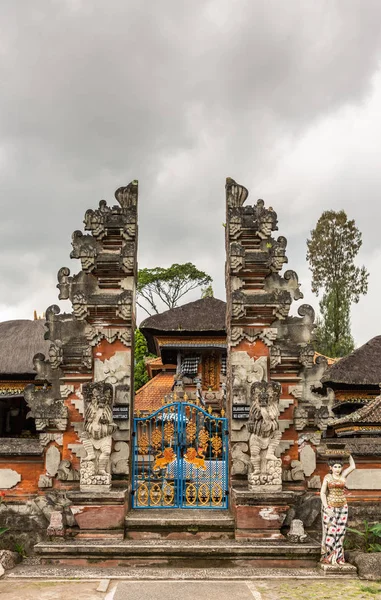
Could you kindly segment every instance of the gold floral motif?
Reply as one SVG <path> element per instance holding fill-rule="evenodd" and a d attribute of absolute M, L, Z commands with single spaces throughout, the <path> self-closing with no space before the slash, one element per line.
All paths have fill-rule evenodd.
<path fill-rule="evenodd" d="M 155 484 L 151 484 L 150 493 L 150 504 L 153 505 L 157 506 L 161 503 L 162 493 L 160 485 L 157 483 L 153 483 Z"/>
<path fill-rule="evenodd" d="M 155 450 L 161 445 L 162 439 L 162 435 L 160 429 L 156 427 L 153 431 L 151 435 L 151 443 Z"/>
<path fill-rule="evenodd" d="M 196 424 L 192 421 L 190 421 L 186 427 L 186 437 L 188 442 L 192 443 L 194 440 L 196 436 L 197 429 Z"/>
<path fill-rule="evenodd" d="M 210 499 L 210 494 L 209 487 L 206 483 L 202 483 L 199 487 L 198 494 L 198 498 L 200 505 L 205 505 L 209 503 Z"/>
<path fill-rule="evenodd" d="M 211 443 L 213 451 L 213 454 L 215 457 L 220 456 L 218 455 L 221 454 L 222 445 L 223 446 L 221 438 L 219 435 L 215 434 L 211 439 Z"/>
<path fill-rule="evenodd" d="M 163 501 L 164 505 L 169 506 L 173 505 L 174 503 L 174 498 L 175 492 L 173 483 L 166 482 L 163 487 L 162 494 L 163 492 Z"/>
<path fill-rule="evenodd" d="M 209 434 L 207 430 L 206 430 L 204 426 L 200 431 L 198 435 L 198 440 L 199 446 L 203 448 L 205 452 L 209 439 Z"/>
<path fill-rule="evenodd" d="M 140 454 L 147 454 L 149 446 L 149 441 L 148 437 L 146 433 L 144 433 L 139 436 L 138 450 Z"/>
<path fill-rule="evenodd" d="M 195 485 L 191 483 L 189 483 L 186 487 L 186 494 L 185 492 L 186 500 L 188 505 L 195 505 L 197 500 L 197 490 Z"/>
<path fill-rule="evenodd" d="M 143 483 L 141 484 L 140 484 L 137 490 L 137 497 L 138 505 L 141 506 L 147 506 L 148 504 L 148 498 L 149 496 L 147 484 Z"/>
<path fill-rule="evenodd" d="M 164 426 L 164 439 L 169 445 L 171 442 L 173 437 L 174 431 L 174 426 L 173 422 L 167 422 Z"/>
<path fill-rule="evenodd" d="M 221 485 L 217 483 L 215 483 L 212 488 L 211 493 L 212 504 L 215 505 L 219 505 L 222 503 L 223 495 L 223 491 Z"/>

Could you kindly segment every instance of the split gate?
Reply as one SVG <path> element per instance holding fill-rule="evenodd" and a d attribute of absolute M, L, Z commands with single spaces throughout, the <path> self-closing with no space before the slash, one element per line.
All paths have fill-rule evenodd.
<path fill-rule="evenodd" d="M 148 416 L 134 418 L 133 437 L 133 477 L 132 504 L 134 508 L 185 508 L 226 509 L 228 505 L 228 418 L 218 417 L 198 406 L 189 402 L 175 402 L 164 406 Z"/>

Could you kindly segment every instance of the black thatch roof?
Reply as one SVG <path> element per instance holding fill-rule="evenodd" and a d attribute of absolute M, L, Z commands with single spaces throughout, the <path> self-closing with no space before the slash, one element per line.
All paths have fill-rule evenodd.
<path fill-rule="evenodd" d="M 40 353 L 47 355 L 51 342 L 44 340 L 45 326 L 45 320 L 13 320 L 0 323 L 0 375 L 17 375 L 26 374 L 35 375 L 33 368 L 33 358 L 35 354 Z"/>
<path fill-rule="evenodd" d="M 189 333 L 214 333 L 225 334 L 225 326 L 226 304 L 224 301 L 211 297 L 206 297 L 166 311 L 160 314 L 154 315 L 144 320 L 140 325 L 140 329 L 146 338 L 150 351 L 155 352 L 155 346 L 153 340 L 153 336 L 162 333 L 174 335 L 183 335 Z"/>
<path fill-rule="evenodd" d="M 372 339 L 349 355 L 341 359 L 326 370 L 322 379 L 322 383 L 333 383 L 349 385 L 367 385 L 378 386 L 381 382 L 381 336 L 377 336 Z"/>

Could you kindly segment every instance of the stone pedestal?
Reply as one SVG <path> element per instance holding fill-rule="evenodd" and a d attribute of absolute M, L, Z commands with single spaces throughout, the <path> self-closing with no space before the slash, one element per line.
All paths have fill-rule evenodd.
<path fill-rule="evenodd" d="M 248 540 L 253 539 L 285 539 L 280 531 L 289 508 L 296 501 L 297 493 L 290 491 L 285 491 L 260 493 L 238 488 L 232 488 L 232 504 L 235 514 L 235 535 L 236 539 Z"/>
<path fill-rule="evenodd" d="M 357 576 L 357 570 L 355 566 L 348 563 L 341 565 L 325 564 L 320 562 L 318 563 L 321 570 L 323 570 L 326 575 L 346 575 Z"/>
<path fill-rule="evenodd" d="M 71 534 L 79 538 L 124 538 L 124 523 L 126 511 L 127 495 L 127 490 L 113 491 L 102 492 L 86 492 L 80 491 L 68 492 L 67 496 L 72 502 L 70 509 L 74 517 L 78 530 L 72 529 Z"/>

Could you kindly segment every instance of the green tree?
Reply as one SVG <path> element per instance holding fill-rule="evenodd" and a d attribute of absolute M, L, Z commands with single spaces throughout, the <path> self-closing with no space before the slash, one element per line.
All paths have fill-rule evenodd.
<path fill-rule="evenodd" d="M 191 263 L 175 264 L 168 268 L 157 267 L 152 269 L 140 269 L 138 274 L 137 291 L 137 304 L 149 315 L 160 313 L 157 305 L 160 301 L 169 309 L 176 307 L 180 299 L 188 292 L 200 286 L 207 286 L 212 282 L 212 278 L 204 272 L 200 271 Z M 146 301 L 148 308 L 141 301 Z"/>
<path fill-rule="evenodd" d="M 355 224 L 355 220 L 349 220 L 344 210 L 338 212 L 325 210 L 319 219 L 315 228 L 311 232 L 311 238 L 307 240 L 307 257 L 312 273 L 312 290 L 316 295 L 323 294 L 320 303 L 320 310 L 321 314 L 317 328 L 315 346 L 318 351 L 329 356 L 336 357 L 344 356 L 353 350 L 354 346 L 350 325 L 350 311 L 352 302 L 358 303 L 361 295 L 367 294 L 369 274 L 364 266 L 360 267 L 356 266 L 354 261 L 362 244 L 362 236 Z"/>
<path fill-rule="evenodd" d="M 214 295 L 213 289 L 212 285 L 208 285 L 207 287 L 201 289 L 201 298 L 212 297 L 213 299 Z"/>
<path fill-rule="evenodd" d="M 155 357 L 155 355 L 148 352 L 147 342 L 142 332 L 138 328 L 135 331 L 135 341 L 134 364 L 134 386 L 135 392 L 143 386 L 149 380 L 147 371 L 146 367 L 146 363 L 145 359 L 149 357 Z"/>

